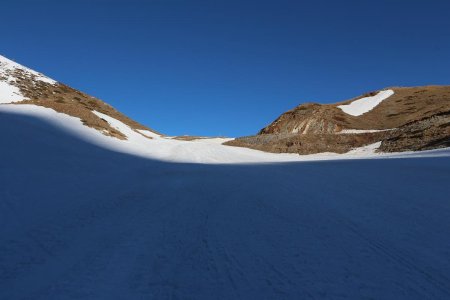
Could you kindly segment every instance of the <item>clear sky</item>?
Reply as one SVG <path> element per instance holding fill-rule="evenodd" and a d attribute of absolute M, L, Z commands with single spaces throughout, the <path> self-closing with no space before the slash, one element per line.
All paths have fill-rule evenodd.
<path fill-rule="evenodd" d="M 433 84 L 450 84 L 450 1 L 446 0 L 300 1 L 275 0 L 271 1 L 122 0 L 57 0 L 2 0 L 0 8 L 0 54 L 44 73 L 55 79 L 106 101 L 134 119 L 166 134 L 218 135 L 237 136 L 253 134 L 276 118 L 279 114 L 304 102 L 330 103 L 354 97 L 365 92 L 392 86 L 409 86 Z"/>

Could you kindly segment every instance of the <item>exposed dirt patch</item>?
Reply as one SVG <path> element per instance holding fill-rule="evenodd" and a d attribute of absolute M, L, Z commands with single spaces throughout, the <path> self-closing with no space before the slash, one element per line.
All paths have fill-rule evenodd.
<path fill-rule="evenodd" d="M 195 140 L 206 139 L 205 137 L 195 136 L 174 136 L 176 137 L 172 137 L 172 139 L 184 141 L 193 141 Z"/>

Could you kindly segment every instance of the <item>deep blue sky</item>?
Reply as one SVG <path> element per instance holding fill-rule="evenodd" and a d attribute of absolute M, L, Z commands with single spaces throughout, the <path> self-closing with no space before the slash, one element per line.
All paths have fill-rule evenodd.
<path fill-rule="evenodd" d="M 354 97 L 365 92 L 391 86 L 408 86 L 432 84 L 450 84 L 450 1 L 398 1 L 394 0 L 352 1 L 258 1 L 118 0 L 38 1 L 4 0 L 1 4 L 0 54 L 47 74 L 51 77 L 104 100 L 138 121 L 164 133 L 174 135 L 186 134 L 239 136 L 252 134 L 269 123 L 281 113 L 303 102 L 329 103 Z"/>

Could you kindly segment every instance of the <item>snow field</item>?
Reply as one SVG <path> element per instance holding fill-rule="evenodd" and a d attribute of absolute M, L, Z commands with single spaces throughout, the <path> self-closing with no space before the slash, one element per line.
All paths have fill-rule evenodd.
<path fill-rule="evenodd" d="M 385 90 L 378 93 L 379 94 L 369 97 L 365 97 L 354 101 L 346 105 L 342 105 L 338 106 L 342 111 L 350 115 L 355 116 L 360 116 L 375 108 L 378 105 L 384 100 L 388 98 L 394 94 L 394 90 Z"/>
<path fill-rule="evenodd" d="M 2 134 L 0 150 L 0 299 L 223 299 L 448 299 L 450 295 L 450 241 L 447 230 L 450 226 L 449 186 L 450 160 L 448 149 L 416 154 L 426 156 L 407 159 L 352 159 L 373 157 L 372 151 L 377 145 L 366 146 L 367 153 L 342 156 L 330 155 L 335 160 L 275 162 L 277 156 L 251 151 L 243 153 L 210 141 L 186 142 L 154 137 L 153 143 L 141 143 L 137 136 L 118 144 L 95 130 L 84 127 L 78 119 L 60 115 L 48 109 L 18 105 L 0 105 L 0 130 Z M 211 164 L 212 159 L 219 162 L 262 158 L 273 163 L 233 164 Z M 161 154 L 148 154 L 161 146 L 173 154 L 164 161 L 157 159 Z M 129 135 L 133 133 L 113 120 L 108 120 Z M 181 163 L 181 159 L 191 161 L 200 160 L 203 164 Z M 128 147 L 137 147 L 135 143 L 144 149 L 134 152 Z M 186 159 L 195 154 L 197 159 Z"/>

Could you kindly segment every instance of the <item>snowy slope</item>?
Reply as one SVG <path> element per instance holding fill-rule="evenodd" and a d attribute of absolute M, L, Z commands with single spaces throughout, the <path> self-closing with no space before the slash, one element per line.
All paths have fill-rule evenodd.
<path fill-rule="evenodd" d="M 0 104 L 0 299 L 316 299 L 450 299 L 450 240 L 447 235 L 450 224 L 449 194 L 450 162 L 447 149 L 422 155 L 441 155 L 448 156 L 404 159 L 355 160 L 225 165 L 170 163 L 152 159 L 149 153 L 161 146 L 172 154 L 165 158 L 176 161 L 195 154 L 203 161 L 240 159 L 268 161 L 278 156 L 220 146 L 207 148 L 208 141 L 184 142 L 153 138 L 146 146 L 153 150 L 140 149 L 134 156 L 127 146 L 119 146 L 97 131 L 81 126 L 79 121 L 42 108 Z M 127 143 L 139 143 L 134 135 Z"/>
<path fill-rule="evenodd" d="M 114 128 L 118 130 L 126 136 L 128 140 L 120 140 L 113 137 L 107 136 L 96 130 L 83 125 L 80 119 L 56 112 L 51 109 L 33 105 L 11 105 L 0 105 L 0 112 L 36 117 L 64 131 L 68 134 L 100 147 L 113 151 L 135 155 L 146 158 L 172 162 L 215 163 L 261 163 L 298 161 L 365 158 L 372 157 L 376 158 L 421 156 L 434 155 L 450 155 L 447 151 L 432 151 L 416 153 L 386 154 L 375 153 L 376 148 L 371 145 L 354 150 L 346 154 L 322 153 L 313 155 L 281 154 L 274 154 L 245 148 L 226 146 L 221 144 L 229 139 L 220 138 L 202 139 L 191 141 L 182 141 L 160 136 L 154 133 L 142 130 L 136 131 L 125 124 L 107 115 L 94 111 L 94 113 L 105 120 Z"/>
<path fill-rule="evenodd" d="M 163 137 L 145 131 L 137 132 L 121 122 L 111 117 L 97 112 L 93 112 L 109 122 L 112 127 L 116 128 L 126 136 L 128 140 L 121 140 L 111 137 L 103 135 L 101 132 L 83 125 L 80 119 L 56 112 L 52 109 L 31 105 L 1 105 L 0 112 L 22 115 L 39 118 L 52 126 L 65 131 L 67 134 L 72 135 L 80 139 L 109 150 L 135 155 L 147 158 L 175 162 L 223 163 L 289 161 L 298 160 L 298 156 L 293 154 L 276 155 L 243 148 L 235 148 L 222 145 L 219 143 L 228 139 L 217 140 L 219 139 L 204 139 L 196 141 L 181 141 Z M 152 136 L 152 140 L 144 136 L 144 135 Z"/>
<path fill-rule="evenodd" d="M 353 101 L 349 104 L 345 105 L 339 105 L 338 107 L 344 112 L 350 115 L 355 116 L 359 116 L 373 109 L 378 105 L 384 100 L 388 98 L 394 94 L 394 90 L 386 90 L 382 91 L 373 96 L 366 97 Z"/>

